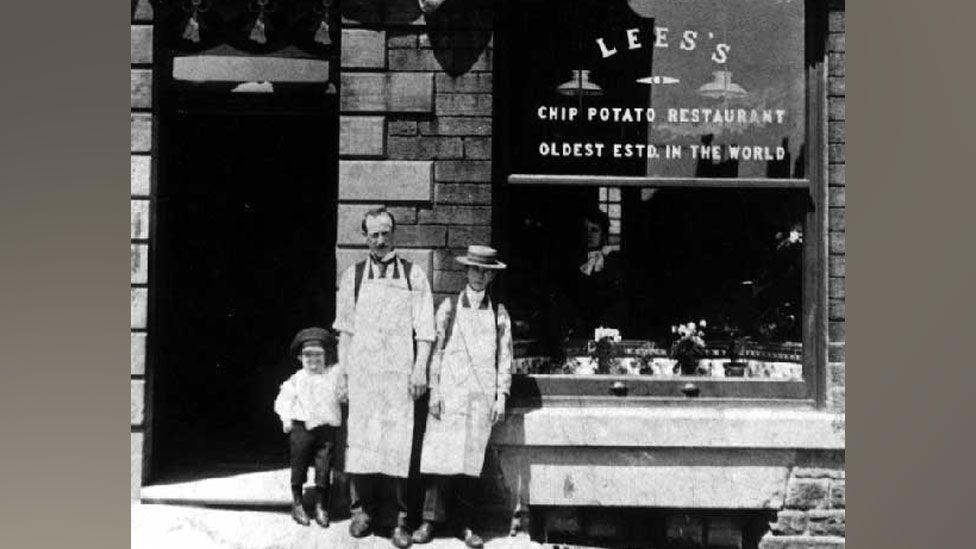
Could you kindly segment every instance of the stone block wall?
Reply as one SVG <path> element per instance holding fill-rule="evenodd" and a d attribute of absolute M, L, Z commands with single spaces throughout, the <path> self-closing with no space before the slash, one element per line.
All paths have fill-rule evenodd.
<path fill-rule="evenodd" d="M 130 377 L 130 450 L 131 498 L 136 499 L 145 476 L 148 454 L 144 450 L 148 442 L 149 409 L 147 405 L 146 348 L 148 307 L 149 257 L 152 215 L 152 183 L 154 142 L 153 137 L 153 8 L 150 0 L 140 0 L 131 2 L 130 93 L 130 244 L 131 252 L 130 275 L 130 334 L 131 344 Z"/>
<path fill-rule="evenodd" d="M 436 301 L 463 288 L 463 275 L 452 258 L 471 242 L 491 243 L 492 32 L 493 4 L 485 0 L 445 3 L 433 15 L 424 15 L 414 0 L 343 0 L 342 5 L 342 41 L 340 97 L 340 149 L 337 264 L 339 272 L 363 255 L 364 242 L 359 227 L 362 214 L 369 206 L 388 204 L 397 218 L 397 244 L 406 257 L 414 259 L 430 275 Z"/>
<path fill-rule="evenodd" d="M 494 3 L 489 0 L 448 1 L 432 16 L 423 16 L 414 0 L 343 0 L 341 37 L 339 202 L 337 212 L 337 268 L 340 272 L 365 254 L 359 223 L 364 209 L 381 204 L 390 205 L 398 221 L 398 243 L 404 255 L 429 273 L 437 300 L 463 287 L 463 275 L 453 257 L 471 242 L 490 242 L 492 210 L 492 103 L 492 76 L 493 50 L 492 31 Z M 146 352 L 150 250 L 152 237 L 154 128 L 152 3 L 148 0 L 132 2 L 131 53 L 131 406 L 132 494 L 135 498 L 145 476 L 151 411 L 148 399 Z M 843 0 L 830 0 L 827 37 L 828 75 L 828 325 L 827 408 L 843 417 L 845 392 L 845 235 L 845 17 Z M 789 469 L 784 502 L 770 534 L 763 540 L 763 548 L 835 547 L 843 545 L 845 484 L 842 459 L 840 464 L 802 464 Z M 493 500 L 510 510 L 511 503 L 504 493 L 518 488 L 513 474 L 498 480 Z M 500 456 L 492 455 L 488 466 L 501 475 Z"/>
<path fill-rule="evenodd" d="M 702 447 L 553 447 L 522 445 L 494 447 L 487 473 L 493 480 L 483 493 L 498 508 L 545 508 L 545 514 L 532 513 L 531 521 L 522 525 L 534 530 L 541 528 L 558 536 L 595 536 L 594 530 L 606 532 L 625 532 L 628 520 L 648 520 L 647 516 L 628 519 L 595 511 L 590 505 L 603 505 L 618 509 L 643 508 L 668 520 L 708 513 L 716 519 L 727 509 L 734 530 L 745 534 L 747 516 L 755 528 L 768 521 L 768 530 L 759 541 L 759 549 L 832 549 L 846 546 L 846 479 L 843 450 L 826 450 Z M 515 492 L 524 490 L 529 485 L 532 495 L 515 497 Z"/>

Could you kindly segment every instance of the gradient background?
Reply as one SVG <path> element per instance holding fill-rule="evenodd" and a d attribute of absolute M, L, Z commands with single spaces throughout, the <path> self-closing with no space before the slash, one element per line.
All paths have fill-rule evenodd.
<path fill-rule="evenodd" d="M 0 269 L 0 351 L 0 547 L 116 548 L 128 546 L 129 192 L 128 71 L 129 11 L 111 2 L 33 2 L 6 4 L 0 15 L 0 170 Z M 973 339 L 976 268 L 973 246 L 976 193 L 972 163 L 973 88 L 971 23 L 976 6 L 947 0 L 919 2 L 852 2 L 848 9 L 848 198 L 851 213 L 848 229 L 848 537 L 849 547 L 933 548 L 970 546 L 976 443 L 972 440 L 976 379 L 973 354 L 962 351 Z"/>

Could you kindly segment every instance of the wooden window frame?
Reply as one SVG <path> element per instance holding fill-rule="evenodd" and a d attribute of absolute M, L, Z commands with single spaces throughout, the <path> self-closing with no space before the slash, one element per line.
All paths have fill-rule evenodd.
<path fill-rule="evenodd" d="M 518 17 L 517 8 L 508 3 L 502 7 L 500 31 L 496 33 L 494 125 L 493 244 L 503 251 L 507 250 L 510 237 L 506 203 L 513 188 L 528 186 L 572 187 L 588 186 L 769 189 L 773 188 L 807 190 L 811 206 L 806 216 L 803 258 L 803 375 L 801 380 L 765 380 L 747 381 L 735 378 L 685 377 L 666 379 L 645 376 L 526 374 L 513 376 L 513 404 L 530 407 L 546 404 L 581 406 L 624 405 L 629 406 L 656 405 L 714 404 L 780 406 L 823 409 L 826 403 L 827 309 L 828 190 L 827 185 L 827 7 L 818 2 L 807 0 L 805 4 L 806 140 L 808 153 L 803 179 L 727 178 L 681 178 L 510 173 L 511 153 L 506 147 L 511 130 L 511 113 L 505 98 L 508 93 L 518 93 L 521 82 L 507 70 L 509 53 L 505 33 L 508 17 Z M 621 384 L 627 388 L 627 397 L 615 396 Z"/>

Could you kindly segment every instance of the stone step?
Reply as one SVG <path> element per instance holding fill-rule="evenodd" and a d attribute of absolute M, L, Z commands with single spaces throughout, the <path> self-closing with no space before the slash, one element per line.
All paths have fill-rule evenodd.
<path fill-rule="evenodd" d="M 271 470 L 230 474 L 215 473 L 211 476 L 189 480 L 163 482 L 142 487 L 140 491 L 140 500 L 145 503 L 193 504 L 205 505 L 269 507 L 290 505 L 290 470 L 285 468 Z"/>
<path fill-rule="evenodd" d="M 209 474 L 204 477 L 167 480 L 141 487 L 140 502 L 148 504 L 160 504 L 263 509 L 268 508 L 288 508 L 291 504 L 290 469 L 284 468 L 243 472 L 238 468 Z M 505 531 L 510 525 L 512 510 L 503 505 L 494 504 L 481 509 L 485 524 L 494 530 Z M 344 517 L 349 498 L 345 495 L 347 485 L 343 476 L 333 482 L 332 512 Z M 312 488 L 313 471 L 310 469 L 306 488 Z"/>
<path fill-rule="evenodd" d="M 339 547 L 355 547 L 359 549 L 390 549 L 390 539 L 377 535 L 355 540 L 349 534 L 348 520 L 334 520 L 329 528 L 323 529 L 315 525 L 304 527 L 295 524 L 286 511 L 277 511 L 242 509 L 221 509 L 175 505 L 133 504 L 131 515 L 131 546 L 146 549 L 166 549 L 177 547 L 192 549 L 269 549 L 273 548 L 328 549 Z M 541 547 L 523 534 L 512 537 L 504 533 L 484 533 L 487 549 L 529 549 Z M 436 536 L 424 549 L 466 549 L 462 541 L 447 535 Z"/>

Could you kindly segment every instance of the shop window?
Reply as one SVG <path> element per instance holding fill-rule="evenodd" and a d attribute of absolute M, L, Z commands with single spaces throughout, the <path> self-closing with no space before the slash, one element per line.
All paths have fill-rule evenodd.
<path fill-rule="evenodd" d="M 732 0 L 660 1 L 533 0 L 506 7 L 497 46 L 496 96 L 504 97 L 496 114 L 496 133 L 502 145 L 496 206 L 501 218 L 499 238 L 510 260 L 505 289 L 513 316 L 516 351 L 517 390 L 542 398 L 699 396 L 732 399 L 759 398 L 816 403 L 823 351 L 823 291 L 823 148 L 820 120 L 824 111 L 822 16 L 802 2 Z"/>

